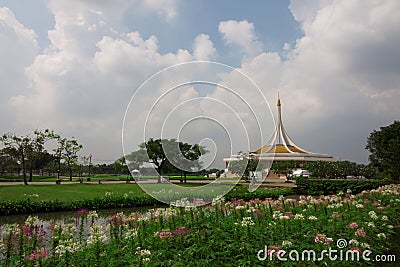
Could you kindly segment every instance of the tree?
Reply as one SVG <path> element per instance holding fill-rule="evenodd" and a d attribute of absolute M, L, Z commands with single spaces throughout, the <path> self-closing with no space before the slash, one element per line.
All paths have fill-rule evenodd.
<path fill-rule="evenodd" d="M 254 157 L 247 155 L 243 155 L 243 157 L 236 161 L 230 161 L 229 164 L 229 171 L 234 174 L 239 175 L 247 180 L 248 180 L 249 176 L 249 173 L 252 172 L 256 171 L 257 166 L 258 164 L 258 160 Z"/>
<path fill-rule="evenodd" d="M 400 181 L 400 121 L 394 121 L 394 123 L 388 126 L 380 127 L 379 131 L 375 130 L 371 133 L 367 140 L 366 150 L 367 148 L 370 153 L 369 159 L 372 165 L 378 168 L 386 173 L 393 178 Z"/>
<path fill-rule="evenodd" d="M 186 173 L 191 169 L 200 168 L 200 164 L 198 161 L 201 155 L 207 153 L 205 148 L 197 144 L 192 145 L 187 143 L 179 142 L 175 139 L 156 139 L 150 138 L 149 140 L 139 145 L 140 149 L 131 153 L 126 156 L 126 160 L 128 161 L 128 165 L 131 169 L 140 167 L 145 162 L 153 163 L 158 174 L 158 183 L 161 183 L 161 176 L 167 168 L 171 165 L 185 173 Z"/>
<path fill-rule="evenodd" d="M 184 142 L 179 142 L 178 145 L 179 151 L 172 153 L 176 156 L 172 158 L 172 164 L 179 170 L 183 173 L 184 177 L 184 183 L 188 182 L 187 181 L 187 173 L 196 169 L 199 170 L 201 167 L 201 162 L 199 162 L 200 157 L 208 152 L 205 148 L 197 144 L 192 145 Z M 168 142 L 177 142 L 173 139 Z"/>
<path fill-rule="evenodd" d="M 13 155 L 18 160 L 22 167 L 23 177 L 24 184 L 27 185 L 28 183 L 26 177 L 26 163 L 27 151 L 30 149 L 31 141 L 29 136 L 18 136 L 15 134 L 7 133 L 2 136 L 0 140 L 4 145 L 10 155 Z"/>
<path fill-rule="evenodd" d="M 10 150 L 8 148 L 4 148 L 0 150 L 0 173 L 3 175 L 6 171 L 10 173 L 14 172 L 13 171 L 18 169 L 18 165 L 15 158 L 12 154 Z"/>
<path fill-rule="evenodd" d="M 77 153 L 84 147 L 76 141 L 73 136 L 72 139 L 63 138 L 59 138 L 59 145 L 61 158 L 66 164 L 68 168 L 69 172 L 70 181 L 72 181 L 73 171 L 72 169 L 73 165 L 77 163 L 78 157 Z"/>

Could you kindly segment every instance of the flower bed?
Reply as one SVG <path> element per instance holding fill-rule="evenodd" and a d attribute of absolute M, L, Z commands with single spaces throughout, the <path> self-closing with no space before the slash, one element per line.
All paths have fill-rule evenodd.
<path fill-rule="evenodd" d="M 4 266 L 24 265 L 29 266 L 205 266 L 258 266 L 262 265 L 301 266 L 370 266 L 377 255 L 392 255 L 394 231 L 399 224 L 400 185 L 388 185 L 375 190 L 364 191 L 356 195 L 349 193 L 319 197 L 305 196 L 297 200 L 284 198 L 259 200 L 230 200 L 216 199 L 212 204 L 201 208 L 186 207 L 155 209 L 146 213 L 116 214 L 110 217 L 106 225 L 101 224 L 96 212 L 82 209 L 78 212 L 75 223 L 56 222 L 48 229 L 44 229 L 40 221 L 31 217 L 22 225 L 8 225 L 2 227 L 0 248 L 1 252 L 0 263 Z M 360 260 L 346 261 L 343 255 L 357 255 Z M 309 258 L 302 259 L 306 250 Z M 316 251 L 316 256 L 314 260 L 311 251 Z"/>

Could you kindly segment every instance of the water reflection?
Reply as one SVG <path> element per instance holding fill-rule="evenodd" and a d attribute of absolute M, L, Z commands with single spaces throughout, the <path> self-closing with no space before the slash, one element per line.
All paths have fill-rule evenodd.
<path fill-rule="evenodd" d="M 76 222 L 77 215 L 77 211 L 64 211 L 62 212 L 57 212 L 39 213 L 16 215 L 0 216 L 0 225 L 9 224 L 24 224 L 26 220 L 29 216 L 37 216 L 39 220 L 44 222 L 51 223 L 57 221 L 62 221 L 65 223 L 72 223 Z M 129 214 L 133 212 L 146 212 L 147 210 L 156 208 L 162 206 L 148 206 L 146 207 L 123 208 L 113 209 L 97 210 L 98 217 L 105 219 L 114 214 L 121 212 L 125 214 Z"/>

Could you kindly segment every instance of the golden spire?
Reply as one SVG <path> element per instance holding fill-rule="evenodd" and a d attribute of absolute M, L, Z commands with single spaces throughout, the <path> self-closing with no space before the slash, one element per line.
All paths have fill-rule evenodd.
<path fill-rule="evenodd" d="M 277 106 L 281 106 L 280 98 L 279 93 L 279 92 L 278 90 L 278 95 Z"/>

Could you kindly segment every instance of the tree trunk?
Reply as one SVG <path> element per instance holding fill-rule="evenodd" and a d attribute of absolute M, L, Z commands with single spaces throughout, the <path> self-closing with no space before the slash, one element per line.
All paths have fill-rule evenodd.
<path fill-rule="evenodd" d="M 187 176 L 186 178 L 187 174 L 184 170 L 184 183 L 187 183 Z"/>
<path fill-rule="evenodd" d="M 72 174 L 73 176 L 72 167 L 69 165 L 71 164 L 68 164 L 69 172 L 70 182 L 72 182 Z"/>
<path fill-rule="evenodd" d="M 29 169 L 29 182 L 32 182 L 33 180 L 33 166 L 32 162 L 30 162 Z"/>
<path fill-rule="evenodd" d="M 25 161 L 24 157 L 22 157 L 22 161 L 23 175 L 23 180 L 25 185 L 28 185 L 26 174 L 26 170 Z"/>

